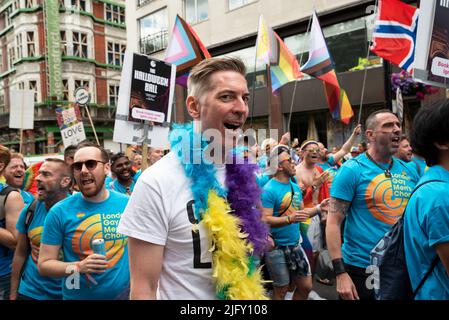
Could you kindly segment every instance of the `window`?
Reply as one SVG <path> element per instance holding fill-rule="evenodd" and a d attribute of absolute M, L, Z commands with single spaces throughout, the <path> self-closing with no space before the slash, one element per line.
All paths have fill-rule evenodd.
<path fill-rule="evenodd" d="M 63 96 L 63 101 L 69 101 L 69 84 L 67 79 L 64 79 L 62 80 L 63 88 L 62 92 Z"/>
<path fill-rule="evenodd" d="M 24 90 L 25 88 L 25 84 L 22 80 L 22 82 L 19 82 L 18 85 L 18 89 L 20 90 Z"/>
<path fill-rule="evenodd" d="M 75 86 L 74 90 L 79 89 L 77 88 L 83 87 L 87 90 L 89 91 L 89 86 L 90 88 L 89 81 L 87 80 L 75 80 Z"/>
<path fill-rule="evenodd" d="M 125 24 L 125 8 L 119 6 L 108 4 L 107 3 L 105 7 L 106 13 L 106 20 L 109 21 L 122 24 Z"/>
<path fill-rule="evenodd" d="M 233 10 L 240 7 L 253 2 L 258 1 L 256 0 L 228 0 L 229 10 Z"/>
<path fill-rule="evenodd" d="M 17 59 L 19 60 L 23 57 L 22 40 L 22 34 L 17 34 L 16 37 L 16 49 Z"/>
<path fill-rule="evenodd" d="M 88 55 L 87 34 L 78 32 L 73 32 L 72 41 L 73 39 L 73 48 L 74 52 L 73 55 L 79 57 L 86 58 L 89 56 Z"/>
<path fill-rule="evenodd" d="M 0 114 L 2 114 L 6 112 L 5 106 L 4 95 L 2 92 L 0 95 Z"/>
<path fill-rule="evenodd" d="M 13 64 L 15 60 L 15 49 L 14 47 L 10 47 L 8 50 L 8 68 L 11 69 L 13 68 Z"/>
<path fill-rule="evenodd" d="M 13 11 L 20 9 L 20 0 L 14 0 L 13 5 Z"/>
<path fill-rule="evenodd" d="M 186 19 L 188 23 L 196 23 L 207 19 L 208 17 L 208 1 L 206 0 L 185 0 Z"/>
<path fill-rule="evenodd" d="M 35 80 L 30 80 L 29 83 L 29 90 L 34 91 L 34 102 L 38 102 L 38 94 L 37 81 Z"/>
<path fill-rule="evenodd" d="M 68 55 L 67 50 L 67 44 L 66 31 L 60 31 L 61 43 L 61 51 L 63 56 L 67 56 Z"/>
<path fill-rule="evenodd" d="M 86 1 L 84 0 L 71 0 L 71 3 L 72 7 L 82 11 L 86 11 Z"/>
<path fill-rule="evenodd" d="M 168 33 L 168 28 L 167 9 L 165 8 L 155 12 L 139 20 L 140 28 L 140 52 L 146 54 L 150 54 L 164 49 L 167 47 Z"/>
<path fill-rule="evenodd" d="M 12 6 L 10 6 L 4 11 L 4 15 L 5 27 L 9 27 L 11 24 L 11 18 L 10 18 L 12 11 Z"/>
<path fill-rule="evenodd" d="M 116 65 L 119 66 L 123 64 L 124 55 L 125 53 L 126 47 L 125 45 L 111 42 L 107 42 L 108 58 L 108 64 L 112 65 Z"/>
<path fill-rule="evenodd" d="M 327 46 L 335 64 L 336 72 L 345 72 L 358 65 L 358 59 L 361 57 L 365 58 L 369 44 L 367 35 L 370 16 L 364 17 L 336 24 L 323 28 L 323 32 L 326 39 Z M 308 59 L 308 55 L 310 39 L 310 34 L 303 33 L 288 37 L 284 39 L 286 45 L 303 65 Z M 304 79 L 308 77 L 306 75 Z"/>
<path fill-rule="evenodd" d="M 32 32 L 27 32 L 27 53 L 28 57 L 34 57 L 36 54 L 34 31 L 30 31 Z"/>
<path fill-rule="evenodd" d="M 25 3 L 25 7 L 28 8 L 33 8 L 34 6 L 34 0 L 26 0 Z"/>
<path fill-rule="evenodd" d="M 112 106 L 116 106 L 118 101 L 119 89 L 119 85 L 109 85 L 109 105 Z"/>

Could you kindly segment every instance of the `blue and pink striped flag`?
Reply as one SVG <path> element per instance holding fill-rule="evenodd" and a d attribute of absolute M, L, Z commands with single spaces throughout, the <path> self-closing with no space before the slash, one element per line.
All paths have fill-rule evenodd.
<path fill-rule="evenodd" d="M 166 51 L 165 62 L 171 63 L 177 65 L 177 76 L 176 83 L 186 87 L 188 75 L 192 67 L 194 66 L 203 60 L 211 57 L 208 51 L 202 43 L 193 28 L 178 15 L 177 15 L 172 34 Z"/>

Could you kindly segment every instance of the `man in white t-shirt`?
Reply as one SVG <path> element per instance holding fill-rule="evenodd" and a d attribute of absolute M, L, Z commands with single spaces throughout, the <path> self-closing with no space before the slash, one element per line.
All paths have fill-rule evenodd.
<path fill-rule="evenodd" d="M 145 171 L 137 183 L 118 227 L 119 232 L 129 236 L 129 246 L 131 281 L 131 299 L 215 299 L 215 284 L 212 273 L 212 255 L 209 251 L 210 239 L 202 223 L 196 224 L 190 178 L 186 177 L 184 168 L 175 152 L 170 153 Z M 203 61 L 192 69 L 188 82 L 188 96 L 186 100 L 187 110 L 194 120 L 195 127 L 203 132 L 208 129 L 218 130 L 222 136 L 221 145 L 225 145 L 224 136 L 230 135 L 235 137 L 247 118 L 249 94 L 245 77 L 245 68 L 241 60 L 233 58 L 212 58 Z M 225 165 L 214 164 L 217 170 L 216 179 L 223 186 L 225 175 Z"/>

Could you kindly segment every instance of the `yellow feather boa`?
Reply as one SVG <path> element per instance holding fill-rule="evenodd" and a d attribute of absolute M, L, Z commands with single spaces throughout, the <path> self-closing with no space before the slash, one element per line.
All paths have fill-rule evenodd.
<path fill-rule="evenodd" d="M 208 208 L 201 221 L 209 230 L 212 241 L 212 246 L 210 250 L 213 252 L 213 276 L 216 282 L 217 292 L 222 291 L 226 291 L 226 295 L 228 299 L 237 300 L 268 300 L 263 286 L 263 282 L 260 269 L 249 270 L 249 255 L 252 251 L 252 246 L 245 240 L 247 235 L 241 232 L 239 227 L 241 223 L 239 218 L 230 214 L 231 209 L 227 201 L 223 198 L 218 196 L 216 192 L 211 190 L 208 197 Z"/>

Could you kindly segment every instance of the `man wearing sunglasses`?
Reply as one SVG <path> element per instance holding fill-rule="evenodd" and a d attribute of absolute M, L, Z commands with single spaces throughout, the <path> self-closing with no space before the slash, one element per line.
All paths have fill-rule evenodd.
<path fill-rule="evenodd" d="M 291 281 L 296 287 L 293 296 L 293 300 L 306 300 L 312 288 L 312 282 L 310 266 L 307 256 L 301 245 L 302 239 L 298 223 L 305 221 L 319 212 L 321 207 L 303 210 L 302 194 L 298 185 L 290 179 L 296 175 L 295 163 L 291 157 L 289 148 L 280 144 L 274 148 L 270 154 L 269 163 L 270 170 L 274 171 L 274 177 L 263 187 L 262 202 L 263 220 L 271 226 L 271 232 L 276 248 L 265 254 L 265 261 L 268 271 L 273 282 L 273 299 L 278 300 L 284 300 Z"/>
<path fill-rule="evenodd" d="M 116 192 L 107 190 L 105 186 L 105 179 L 110 167 L 108 154 L 102 147 L 89 143 L 81 144 L 74 156 L 72 167 L 73 176 L 79 186 L 80 192 L 56 204 L 50 211 L 45 222 L 39 258 L 39 271 L 42 276 L 53 277 L 64 277 L 63 286 L 63 299 L 68 300 L 80 299 L 109 300 L 127 298 L 129 290 L 129 271 L 127 241 L 127 237 L 117 232 L 117 226 L 128 200 L 126 196 Z M 92 242 L 97 239 L 104 239 L 105 254 L 94 253 Z M 59 249 L 63 251 L 64 261 L 58 261 Z"/>

